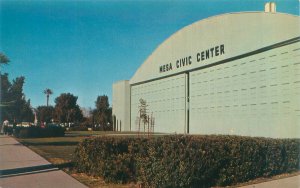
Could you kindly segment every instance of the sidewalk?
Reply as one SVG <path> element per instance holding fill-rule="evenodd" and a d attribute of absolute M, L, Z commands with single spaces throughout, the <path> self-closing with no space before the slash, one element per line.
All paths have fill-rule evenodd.
<path fill-rule="evenodd" d="M 240 187 L 241 188 L 299 188 L 300 186 L 300 175 L 296 176 L 281 179 L 275 180 L 270 181 L 256 184 Z"/>
<path fill-rule="evenodd" d="M 76 188 L 86 188 L 86 186 L 82 184 L 64 172 L 55 167 L 50 163 L 40 156 L 18 142 L 14 139 L 8 136 L 0 135 L 0 188 L 19 188 L 23 187 L 38 188 L 69 188 L 67 187 Z"/>

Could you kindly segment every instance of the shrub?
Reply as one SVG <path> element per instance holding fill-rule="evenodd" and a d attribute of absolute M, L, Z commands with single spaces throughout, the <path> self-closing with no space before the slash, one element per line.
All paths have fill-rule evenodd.
<path fill-rule="evenodd" d="M 13 133 L 13 127 L 9 126 L 4 126 L 3 129 L 4 134 L 12 135 Z"/>
<path fill-rule="evenodd" d="M 51 137 L 61 137 L 65 135 L 65 128 L 58 126 L 47 126 L 44 128 L 33 126 L 29 127 L 16 127 L 14 131 L 14 136 L 20 138 L 26 138 Z"/>
<path fill-rule="evenodd" d="M 75 152 L 76 154 L 76 158 L 77 170 L 81 172 L 85 172 L 92 175 L 95 175 L 104 177 L 106 181 L 111 182 L 125 183 L 129 181 L 133 181 L 135 178 L 135 160 L 134 156 L 135 150 L 135 140 L 130 138 L 122 138 L 116 139 L 112 137 L 100 137 L 102 138 L 91 139 L 87 139 L 80 143 Z"/>
<path fill-rule="evenodd" d="M 240 182 L 244 182 L 259 177 L 265 177 L 298 170 L 300 156 L 299 139 L 279 139 L 257 138 L 234 136 L 178 136 L 165 136 L 152 139 L 116 137 L 101 137 L 85 140 L 79 144 L 75 152 L 76 164 L 78 171 L 102 177 L 107 181 L 122 183 L 133 181 L 141 181 L 147 187 L 201 187 L 233 185 Z"/>

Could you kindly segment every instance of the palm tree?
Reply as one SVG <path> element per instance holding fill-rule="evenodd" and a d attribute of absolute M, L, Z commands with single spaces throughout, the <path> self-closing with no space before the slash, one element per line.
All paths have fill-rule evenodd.
<path fill-rule="evenodd" d="M 4 54 L 1 52 L 0 53 L 0 66 L 3 64 L 4 65 L 9 63 L 10 61 L 8 57 Z"/>
<path fill-rule="evenodd" d="M 49 97 L 52 93 L 53 94 L 52 90 L 48 88 L 44 90 L 44 94 L 46 94 L 47 100 L 47 107 L 49 102 Z"/>

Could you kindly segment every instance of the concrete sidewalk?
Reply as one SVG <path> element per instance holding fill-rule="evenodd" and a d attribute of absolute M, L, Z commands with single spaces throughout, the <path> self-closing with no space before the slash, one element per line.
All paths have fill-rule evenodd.
<path fill-rule="evenodd" d="M 239 188 L 299 188 L 300 186 L 300 175 L 296 176 L 281 179 L 269 181 L 256 184 L 245 186 Z"/>
<path fill-rule="evenodd" d="M 0 188 L 22 188 L 26 187 L 35 188 L 69 188 L 67 187 L 76 188 L 86 188 L 86 186 L 82 184 L 64 172 L 55 167 L 50 163 L 40 156 L 21 144 L 11 137 L 0 135 Z"/>

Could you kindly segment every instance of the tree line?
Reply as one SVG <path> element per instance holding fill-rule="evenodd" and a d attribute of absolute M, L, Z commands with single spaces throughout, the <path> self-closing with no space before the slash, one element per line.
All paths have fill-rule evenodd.
<path fill-rule="evenodd" d="M 95 108 L 89 111 L 87 117 L 84 117 L 81 109 L 77 102 L 78 97 L 70 93 L 61 93 L 55 100 L 55 105 L 53 106 L 49 105 L 49 97 L 53 94 L 52 90 L 48 88 L 43 91 L 47 98 L 47 103 L 36 108 L 32 107 L 29 99 L 26 99 L 26 95 L 23 91 L 23 87 L 25 82 L 25 76 L 16 77 L 11 83 L 8 73 L 0 73 L 1 90 L 0 93 L 0 121 L 1 123 L 6 120 L 15 125 L 22 122 L 34 122 L 36 119 L 38 125 L 53 124 L 62 124 L 70 126 L 95 127 L 95 126 L 102 130 L 112 130 L 112 110 L 109 104 L 108 98 L 106 95 L 98 96 L 95 102 Z M 4 54 L 0 52 L 0 66 L 6 65 L 11 61 Z"/>
<path fill-rule="evenodd" d="M 109 105 L 109 101 L 107 95 L 98 96 L 95 102 L 95 109 L 88 111 L 88 116 L 84 118 L 82 111 L 77 103 L 78 97 L 70 93 L 63 93 L 55 99 L 55 105 L 53 106 L 50 105 L 46 106 L 38 106 L 36 109 L 36 114 L 40 122 L 48 124 L 49 123 L 63 123 L 67 125 L 86 127 L 92 127 L 97 128 L 103 130 L 112 130 L 112 110 Z"/>

